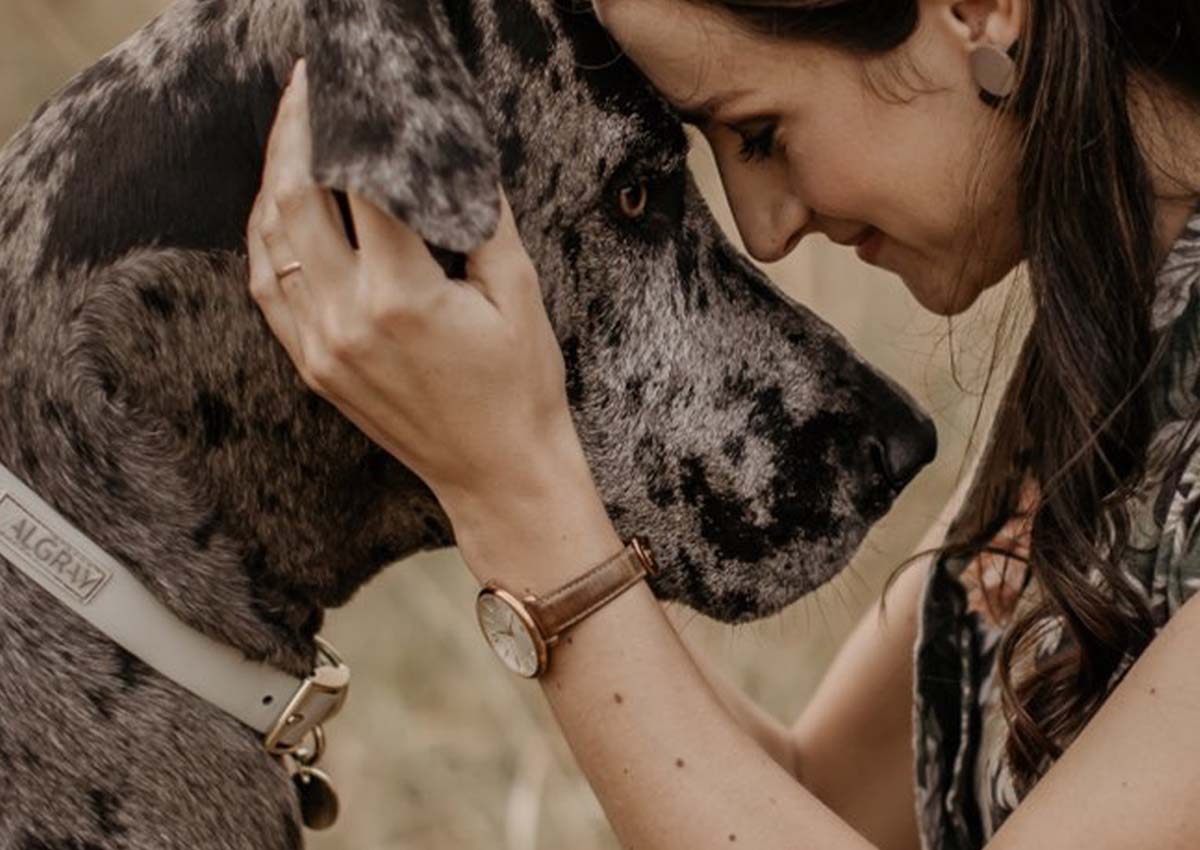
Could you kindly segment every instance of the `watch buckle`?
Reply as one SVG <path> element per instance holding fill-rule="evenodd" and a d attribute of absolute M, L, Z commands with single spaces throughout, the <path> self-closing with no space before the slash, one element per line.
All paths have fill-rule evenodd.
<path fill-rule="evenodd" d="M 317 636 L 318 664 L 313 673 L 306 677 L 267 733 L 263 741 L 264 748 L 273 755 L 294 754 L 310 735 L 320 735 L 320 727 L 340 711 L 347 698 L 350 681 L 350 669 L 331 644 Z"/>
<path fill-rule="evenodd" d="M 635 536 L 630 539 L 630 544 L 639 560 L 645 568 L 647 573 L 652 576 L 658 573 L 659 567 L 651 549 L 641 538 Z"/>

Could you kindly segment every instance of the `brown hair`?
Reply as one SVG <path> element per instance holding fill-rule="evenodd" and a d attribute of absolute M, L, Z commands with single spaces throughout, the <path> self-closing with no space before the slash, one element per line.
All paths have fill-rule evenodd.
<path fill-rule="evenodd" d="M 1022 479 L 1028 473 L 1042 489 L 1032 519 L 1028 569 L 1042 589 L 1041 602 L 1010 625 L 999 651 L 999 666 L 1010 729 L 1007 752 L 1018 784 L 1025 790 L 1039 778 L 1099 708 L 1127 658 L 1139 655 L 1154 636 L 1154 622 L 1141 594 L 1131 586 L 1120 566 L 1129 536 L 1118 507 L 1142 475 L 1153 424 L 1145 379 L 1158 358 L 1150 323 L 1156 273 L 1154 195 L 1129 112 L 1128 91 L 1135 74 L 1152 74 L 1192 101 L 1200 101 L 1200 4 L 1187 0 L 1141 4 L 1112 0 L 1028 0 L 1027 22 L 1020 42 L 1018 90 L 1002 106 L 1023 125 L 1018 202 L 1034 316 L 1012 377 L 1004 393 L 970 499 L 942 546 L 940 556 L 977 556 L 1016 511 Z M 863 53 L 885 53 L 904 44 L 918 25 L 918 0 L 702 0 L 722 7 L 763 35 L 816 41 Z M 1067 648 L 1015 681 L 1013 659 L 1031 651 L 1047 621 L 1057 618 L 1065 629 Z"/>

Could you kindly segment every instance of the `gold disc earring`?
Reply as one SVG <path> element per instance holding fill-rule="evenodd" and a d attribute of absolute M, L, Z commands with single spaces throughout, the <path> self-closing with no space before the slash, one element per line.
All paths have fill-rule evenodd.
<path fill-rule="evenodd" d="M 982 45 L 972 50 L 969 58 L 973 78 L 984 94 L 993 99 L 1005 98 L 1012 94 L 1016 87 L 1017 66 L 1013 57 L 1016 47 L 1015 43 L 1007 52 L 994 45 Z"/>

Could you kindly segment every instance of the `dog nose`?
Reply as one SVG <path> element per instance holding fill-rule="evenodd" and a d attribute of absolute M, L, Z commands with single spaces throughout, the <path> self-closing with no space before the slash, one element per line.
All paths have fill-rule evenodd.
<path fill-rule="evenodd" d="M 883 438 L 871 438 L 870 446 L 875 462 L 895 493 L 902 491 L 935 456 L 937 448 L 937 436 L 935 427 L 928 417 L 910 410 L 904 418 L 909 421 L 902 423 L 894 421 L 885 424 L 887 430 Z"/>
<path fill-rule="evenodd" d="M 841 384 L 852 388 L 855 401 L 864 416 L 858 446 L 865 446 L 865 453 L 860 448 L 857 458 L 860 468 L 869 474 L 876 474 L 883 480 L 878 495 L 897 496 L 935 456 L 938 444 L 936 429 L 933 422 L 906 390 L 883 373 L 854 357 L 846 357 L 840 362 L 838 375 Z"/>

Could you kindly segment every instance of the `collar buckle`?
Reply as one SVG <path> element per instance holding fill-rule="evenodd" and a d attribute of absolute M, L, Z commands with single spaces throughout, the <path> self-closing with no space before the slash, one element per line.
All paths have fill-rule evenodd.
<path fill-rule="evenodd" d="M 320 727 L 340 711 L 347 698 L 350 681 L 350 668 L 344 663 L 334 647 L 319 637 L 315 637 L 318 654 L 318 665 L 314 672 L 306 678 L 268 731 L 263 741 L 264 748 L 272 755 L 283 755 L 297 752 L 309 734 L 317 734 Z"/>

